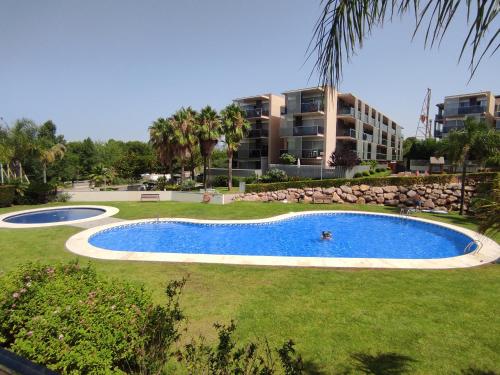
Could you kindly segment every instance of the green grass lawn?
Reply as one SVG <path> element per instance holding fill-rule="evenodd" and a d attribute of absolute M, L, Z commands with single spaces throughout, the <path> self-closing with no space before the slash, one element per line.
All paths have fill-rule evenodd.
<path fill-rule="evenodd" d="M 357 270 L 261 267 L 197 264 L 179 264 L 91 260 L 100 273 L 116 278 L 142 283 L 153 292 L 155 300 L 161 303 L 163 287 L 167 280 L 188 276 L 189 280 L 182 298 L 182 303 L 189 318 L 190 329 L 187 335 L 201 334 L 213 338 L 212 323 L 234 320 L 238 323 L 237 336 L 243 339 L 266 336 L 275 344 L 292 337 L 313 373 L 360 373 L 363 366 L 375 370 L 396 368 L 406 362 L 414 374 L 437 374 L 460 373 L 470 368 L 500 372 L 500 266 L 492 265 L 471 269 L 445 270 Z M 117 217 L 128 219 L 151 217 L 183 217 L 225 219 L 237 219 L 267 217 L 293 211 L 328 209 L 357 209 L 381 212 L 395 212 L 393 208 L 375 206 L 333 205 L 318 205 L 242 202 L 224 206 L 183 203 L 134 203 L 115 202 L 107 204 L 121 209 Z M 64 243 L 78 228 L 62 226 L 51 228 L 12 230 L 0 229 L 0 274 L 13 269 L 19 264 L 32 260 L 51 262 L 72 260 L 77 257 L 65 250 Z M 421 214 L 426 217 L 474 229 L 475 225 L 471 220 L 452 214 L 445 216 Z M 26 207 L 0 209 L 0 213 L 21 209 Z"/>

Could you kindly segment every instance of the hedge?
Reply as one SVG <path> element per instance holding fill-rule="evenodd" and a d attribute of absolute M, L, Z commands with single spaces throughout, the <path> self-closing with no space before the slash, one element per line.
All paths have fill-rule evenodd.
<path fill-rule="evenodd" d="M 15 197 L 15 187 L 11 185 L 0 185 L 0 207 L 6 207 L 12 205 L 13 202 Z"/>
<path fill-rule="evenodd" d="M 261 184 L 248 184 L 245 191 L 248 193 L 256 192 L 255 193 L 272 191 L 285 190 L 289 188 L 310 188 L 321 187 L 325 188 L 334 187 L 339 187 L 343 185 L 356 185 L 365 184 L 371 186 L 384 186 L 388 185 L 409 186 L 418 184 L 449 183 L 461 176 L 458 174 L 435 174 L 437 175 L 422 176 L 374 177 L 367 177 L 352 179 L 333 179 L 315 180 L 295 181 Z M 481 173 L 471 173 L 467 175 L 467 180 L 473 180 L 477 182 L 485 182 L 490 181 L 499 174 L 497 172 L 485 172 Z"/>

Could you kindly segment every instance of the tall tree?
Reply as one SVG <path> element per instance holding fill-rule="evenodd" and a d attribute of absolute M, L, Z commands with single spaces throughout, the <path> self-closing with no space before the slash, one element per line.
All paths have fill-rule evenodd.
<path fill-rule="evenodd" d="M 216 111 L 211 106 L 205 106 L 200 112 L 197 118 L 195 129 L 195 133 L 199 141 L 200 151 L 203 158 L 204 169 L 203 180 L 205 190 L 207 189 L 208 175 L 207 163 L 222 133 L 222 123 L 220 118 Z"/>
<path fill-rule="evenodd" d="M 399 1 L 377 0 L 325 0 L 323 10 L 316 25 L 313 38 L 309 46 L 309 55 L 316 53 L 315 69 L 319 72 L 320 78 L 323 84 L 337 86 L 342 76 L 342 69 L 344 60 L 349 60 L 363 44 L 365 38 L 369 36 L 374 28 L 383 26 L 386 22 L 391 21 L 394 15 L 403 16 L 413 14 L 415 21 L 414 35 L 421 29 L 425 29 L 425 47 L 440 44 L 453 21 L 462 22 L 461 9 L 465 10 L 467 17 L 467 24 L 468 30 L 459 55 L 459 61 L 469 47 L 471 51 L 469 65 L 470 72 L 472 77 L 484 56 L 490 51 L 492 56 L 499 48 L 500 31 L 495 21 L 500 11 L 498 0 L 431 0 L 423 2 L 418 0 L 403 0 Z"/>
<path fill-rule="evenodd" d="M 232 176 L 233 172 L 232 168 L 232 164 L 234 152 L 236 152 L 242 140 L 251 129 L 251 124 L 246 120 L 244 111 L 236 104 L 227 105 L 221 112 L 222 122 L 222 129 L 227 147 L 228 165 L 228 189 L 232 189 Z"/>
<path fill-rule="evenodd" d="M 173 168 L 173 162 L 175 155 L 174 132 L 174 125 L 172 119 L 163 118 L 159 118 L 149 127 L 150 142 L 157 155 L 158 159 L 162 166 L 166 169 L 168 173 L 172 174 Z"/>
<path fill-rule="evenodd" d="M 477 121 L 474 117 L 468 117 L 464 122 L 464 128 L 459 130 L 454 131 L 449 134 L 445 151 L 448 159 L 453 163 L 458 163 L 462 165 L 462 178 L 460 204 L 460 215 L 463 215 L 464 208 L 465 186 L 468 160 L 473 160 L 482 162 L 495 154 L 500 152 L 500 136 L 490 127 L 486 123 Z"/>
<path fill-rule="evenodd" d="M 195 147 L 197 140 L 194 132 L 196 125 L 196 112 L 190 107 L 186 108 L 182 108 L 173 115 L 172 119 L 174 126 L 174 133 L 173 140 L 175 147 L 175 153 L 181 167 L 181 181 L 184 181 L 185 177 L 185 167 L 191 156 L 191 150 Z"/>
<path fill-rule="evenodd" d="M 61 143 L 57 143 L 49 148 L 45 148 L 40 150 L 40 161 L 42 162 L 43 174 L 43 182 L 47 184 L 47 166 L 53 163 L 57 160 L 63 158 L 66 151 L 66 147 Z"/>

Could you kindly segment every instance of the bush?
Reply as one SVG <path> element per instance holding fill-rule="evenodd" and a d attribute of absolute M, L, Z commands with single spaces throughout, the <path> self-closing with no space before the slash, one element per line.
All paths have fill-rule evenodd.
<path fill-rule="evenodd" d="M 369 173 L 371 175 L 376 173 L 375 170 L 371 169 L 370 168 Z"/>
<path fill-rule="evenodd" d="M 244 178 L 244 180 L 247 184 L 251 184 L 256 182 L 258 181 L 258 177 L 255 173 L 251 176 L 247 176 L 249 177 Z"/>
<path fill-rule="evenodd" d="M 446 183 L 458 180 L 459 174 L 438 174 L 440 175 L 418 176 L 398 176 L 392 177 L 388 176 L 380 177 L 364 177 L 356 179 L 330 179 L 318 180 L 281 182 L 277 183 L 259 184 L 250 184 L 246 186 L 246 193 L 257 192 L 262 192 L 282 190 L 290 188 L 298 188 L 302 189 L 308 187 L 338 187 L 342 185 L 361 184 L 366 184 L 372 186 L 383 186 L 387 185 L 408 186 L 417 184 L 440 183 Z M 471 173 L 467 175 L 468 180 L 479 182 L 486 182 L 491 181 L 499 174 L 496 172 L 489 172 L 487 173 Z"/>
<path fill-rule="evenodd" d="M 366 170 L 362 172 L 363 176 L 369 176 L 370 175 L 370 171 Z"/>
<path fill-rule="evenodd" d="M 363 176 L 364 175 L 360 172 L 357 172 L 354 174 L 354 178 L 359 178 Z"/>
<path fill-rule="evenodd" d="M 280 156 L 280 160 L 283 164 L 292 165 L 296 164 L 297 160 L 295 156 L 287 153 L 285 153 Z"/>
<path fill-rule="evenodd" d="M 15 200 L 17 204 L 42 204 L 47 203 L 55 199 L 57 192 L 57 187 L 55 184 L 38 182 L 31 182 L 26 188 L 22 196 L 19 193 Z"/>
<path fill-rule="evenodd" d="M 82 267 L 75 263 L 54 266 L 30 264 L 23 266 L 17 271 L 2 278 L 0 285 L 0 342 L 2 346 L 20 355 L 60 373 L 156 373 L 168 362 L 170 347 L 179 337 L 179 324 L 185 318 L 179 308 L 178 299 L 185 280 L 170 283 L 166 290 L 167 306 L 154 306 L 150 295 L 142 288 L 128 284 L 99 278 L 92 267 Z"/>
<path fill-rule="evenodd" d="M 288 178 L 286 172 L 282 170 L 274 168 L 275 169 L 270 169 L 266 174 L 261 177 L 261 181 L 265 183 L 279 182 L 283 182 L 288 180 Z"/>
<path fill-rule="evenodd" d="M 377 173 L 381 172 L 383 170 L 380 168 L 376 168 L 375 171 Z"/>
<path fill-rule="evenodd" d="M 196 183 L 194 180 L 188 179 L 186 180 L 185 180 L 179 185 L 179 189 L 182 191 L 188 191 L 192 190 L 196 187 Z"/>
<path fill-rule="evenodd" d="M 66 192 L 62 192 L 62 193 L 57 194 L 54 199 L 54 202 L 66 202 L 70 201 L 71 197 L 72 197 L 71 194 L 70 194 Z"/>
<path fill-rule="evenodd" d="M 227 187 L 228 185 L 228 176 L 226 175 L 219 175 L 214 177 L 212 181 L 212 185 L 215 187 Z M 234 186 L 238 186 L 240 181 L 241 180 L 237 177 L 233 177 L 232 180 L 233 187 Z"/>
<path fill-rule="evenodd" d="M 5 207 L 10 206 L 13 204 L 15 197 L 15 186 L 11 185 L 0 185 L 0 207 Z"/>

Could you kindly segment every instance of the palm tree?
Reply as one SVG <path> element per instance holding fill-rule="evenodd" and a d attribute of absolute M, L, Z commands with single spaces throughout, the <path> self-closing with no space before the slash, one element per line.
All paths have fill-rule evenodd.
<path fill-rule="evenodd" d="M 448 159 L 453 163 L 457 163 L 462 165 L 462 178 L 460 204 L 460 215 L 463 215 L 464 207 L 465 187 L 467 168 L 467 164 L 469 160 L 474 160 L 481 162 L 500 152 L 500 136 L 490 127 L 486 123 L 477 121 L 474 117 L 468 117 L 464 122 L 464 128 L 450 133 L 446 142 L 445 151 Z"/>
<path fill-rule="evenodd" d="M 221 111 L 223 133 L 225 137 L 225 142 L 227 146 L 228 166 L 228 189 L 232 189 L 232 162 L 234 153 L 238 148 L 242 140 L 251 129 L 251 125 L 245 118 L 245 112 L 236 104 L 229 105 Z"/>
<path fill-rule="evenodd" d="M 175 113 L 172 118 L 174 129 L 172 142 L 173 141 L 175 152 L 181 166 L 181 181 L 183 182 L 185 178 L 185 166 L 191 156 L 191 150 L 195 147 L 197 140 L 194 131 L 196 124 L 196 112 L 190 107 L 186 108 L 182 108 Z"/>
<path fill-rule="evenodd" d="M 415 22 L 414 36 L 421 29 L 425 29 L 425 46 L 433 46 L 441 43 L 452 21 L 462 22 L 460 9 L 464 7 L 467 15 L 467 23 L 468 31 L 460 51 L 459 60 L 462 58 L 466 49 L 471 48 L 471 56 L 469 62 L 470 77 L 471 79 L 481 61 L 489 50 L 492 56 L 500 47 L 500 43 L 495 42 L 500 36 L 500 30 L 496 27 L 494 22 L 500 11 L 497 0 L 479 0 L 475 2 L 470 0 L 431 0 L 423 2 L 418 0 L 403 0 L 399 1 L 379 0 L 325 0 L 323 10 L 316 25 L 313 37 L 308 48 L 309 57 L 316 52 L 317 57 L 314 67 L 319 73 L 322 84 L 337 86 L 341 78 L 344 59 L 348 61 L 355 53 L 357 48 L 362 46 L 364 39 L 369 36 L 374 28 L 383 26 L 384 22 L 391 21 L 394 15 L 402 16 L 413 14 Z"/>
<path fill-rule="evenodd" d="M 172 166 L 175 155 L 174 130 L 174 124 L 171 119 L 163 118 L 158 118 L 149 128 L 150 142 L 157 154 L 159 160 L 163 167 L 172 175 Z"/>
<path fill-rule="evenodd" d="M 55 161 L 63 158 L 66 150 L 66 147 L 62 144 L 58 143 L 46 149 L 42 149 L 40 152 L 40 161 L 42 162 L 43 170 L 43 181 L 46 185 L 47 181 L 47 165 L 54 163 Z"/>
<path fill-rule="evenodd" d="M 93 168 L 92 172 L 89 176 L 90 180 L 94 183 L 95 186 L 99 186 L 103 184 L 106 188 L 106 184 L 112 182 L 115 176 L 115 173 L 113 169 L 105 167 L 103 164 L 98 164 Z"/>
<path fill-rule="evenodd" d="M 199 141 L 200 151 L 203 158 L 204 169 L 203 180 L 205 191 L 207 188 L 207 163 L 221 135 L 222 127 L 221 119 L 215 110 L 209 106 L 205 106 L 201 111 L 197 117 L 197 120 L 195 129 L 195 133 Z"/>

